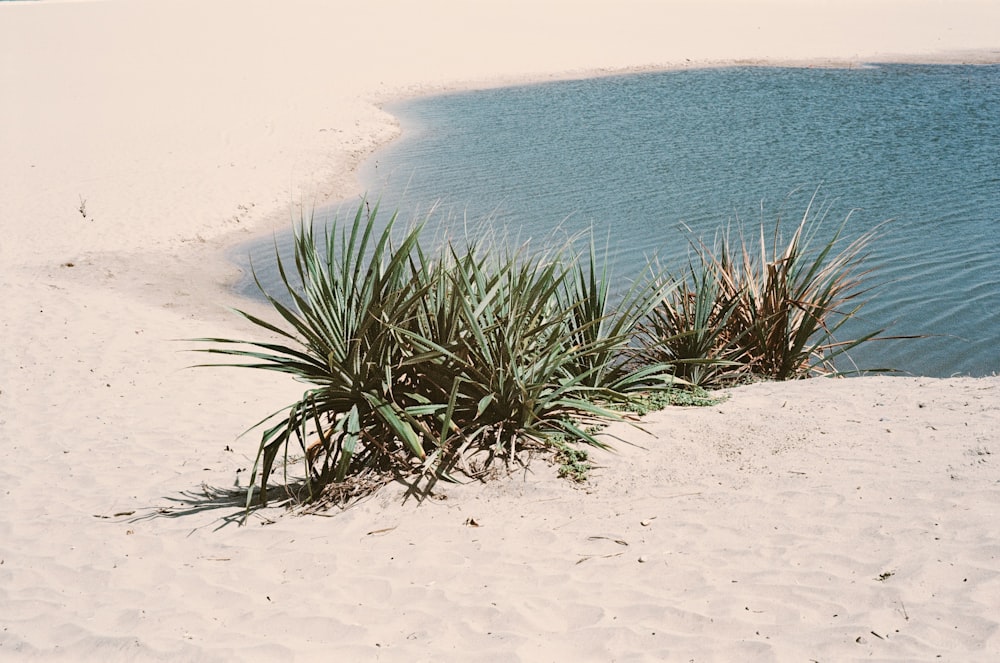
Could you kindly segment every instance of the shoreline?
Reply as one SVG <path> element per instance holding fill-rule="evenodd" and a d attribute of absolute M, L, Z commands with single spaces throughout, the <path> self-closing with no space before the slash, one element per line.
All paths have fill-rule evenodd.
<path fill-rule="evenodd" d="M 903 313 L 892 303 L 897 292 L 891 291 L 893 286 L 883 286 L 879 302 L 874 300 L 865 308 L 869 317 L 877 311 L 877 320 L 897 319 L 894 330 L 896 334 L 913 333 L 920 329 L 928 338 L 915 342 L 916 348 L 906 342 L 888 343 L 868 346 L 859 354 L 864 356 L 857 361 L 863 366 L 890 366 L 904 370 L 891 375 L 925 377 L 988 376 L 995 374 L 997 369 L 991 355 L 982 353 L 985 339 L 991 339 L 989 335 L 961 333 L 958 320 L 953 320 L 950 329 L 932 328 L 922 328 L 917 317 Z M 633 68 L 606 72 L 586 72 L 582 76 L 570 75 L 569 80 L 579 82 L 605 79 L 643 80 L 632 78 L 638 76 L 653 76 L 658 73 L 688 71 L 721 71 L 728 76 L 748 76 L 752 79 L 757 76 L 754 71 L 773 80 L 776 75 L 782 78 L 806 75 L 806 71 L 822 67 L 827 70 L 834 69 L 841 71 L 839 81 L 859 80 L 864 74 L 860 70 L 852 74 L 851 69 L 881 69 L 885 72 L 896 71 L 898 76 L 909 78 L 919 72 L 934 72 L 935 79 L 943 76 L 953 82 L 964 81 L 967 74 L 975 79 L 979 74 L 996 73 L 996 64 L 984 54 L 977 58 L 971 58 L 963 53 L 962 64 L 941 64 L 942 61 L 958 59 L 939 57 L 937 63 L 927 63 L 932 58 L 912 57 L 901 63 L 861 63 L 837 64 L 827 61 L 795 66 L 789 63 L 773 64 L 738 64 L 729 62 L 719 63 L 717 67 L 699 65 L 681 69 L 674 67 Z M 415 211 L 412 187 L 416 185 L 427 209 L 428 191 L 434 191 L 434 177 L 411 175 L 412 181 L 395 175 L 397 187 L 405 181 L 411 199 L 399 198 L 399 191 L 390 185 L 381 190 L 379 182 L 395 169 L 391 159 L 387 163 L 388 153 L 397 140 L 406 140 L 413 128 L 419 133 L 429 130 L 431 134 L 441 131 L 448 131 L 446 127 L 433 121 L 424 121 L 414 125 L 407 121 L 410 114 L 408 103 L 415 97 L 408 95 L 401 99 L 397 97 L 379 105 L 381 111 L 399 117 L 394 123 L 400 128 L 397 135 L 387 143 L 377 146 L 371 153 L 360 159 L 356 177 L 360 184 L 355 196 L 317 207 L 316 212 L 321 219 L 338 218 L 342 221 L 351 217 L 361 196 L 366 194 L 373 205 L 376 197 L 387 196 L 383 201 L 381 217 L 397 211 L 403 221 L 425 219 L 423 212 Z M 237 248 L 225 250 L 225 255 L 245 271 L 231 285 L 231 291 L 240 297 L 260 302 L 261 298 L 254 288 L 247 267 L 247 253 L 251 251 L 254 265 L 271 264 L 273 268 L 264 270 L 266 284 L 271 289 L 277 285 L 276 273 L 268 258 L 271 241 L 269 235 L 267 240 L 258 239 L 241 242 Z M 446 90 L 427 93 L 435 104 L 434 96 L 445 95 L 444 104 L 465 103 L 448 101 L 449 95 L 458 100 L 488 98 L 494 100 L 491 105 L 498 104 L 506 108 L 502 95 L 541 94 L 543 90 L 553 88 L 543 87 L 531 92 L 537 86 L 558 86 L 560 82 L 548 79 L 541 82 L 528 80 L 498 89 L 487 85 L 472 86 L 460 85 L 448 86 Z M 960 342 L 949 344 L 939 342 L 950 333 L 954 335 L 975 339 L 974 343 L 964 347 Z M 539 235 L 538 224 L 545 220 L 529 212 L 528 216 L 534 220 L 525 227 L 532 227 L 536 239 Z M 288 246 L 291 225 L 277 232 L 283 246 Z M 908 206 L 898 207 L 901 200 L 897 187 L 896 204 L 893 209 L 907 209 L 906 215 L 912 216 L 914 212 Z M 949 302 L 942 301 L 924 305 L 926 310 L 934 314 L 938 305 L 943 306 Z M 430 222 L 432 228 L 445 219 L 439 212 L 432 215 Z M 984 138 L 984 133 L 980 132 L 974 144 L 987 145 L 993 141 Z M 868 200 L 862 195 L 859 199 L 857 190 L 851 195 L 842 196 L 843 200 Z M 452 164 L 444 164 L 445 177 L 456 170 Z M 472 220 L 478 219 L 481 211 L 472 214 L 466 209 L 467 219 Z M 886 73 L 874 72 L 877 80 L 889 80 Z M 610 215 L 605 211 L 594 218 L 598 223 Z M 912 271 L 912 263 L 918 259 L 912 254 L 908 254 L 911 267 L 909 274 L 920 274 Z M 971 329 L 968 318 L 962 318 L 963 329 Z M 555 216 L 551 208 L 545 217 L 558 216 L 560 208 L 555 208 Z M 462 135 L 469 135 L 470 127 L 463 123 Z M 422 167 L 418 164 L 414 166 L 411 159 L 404 170 Z M 686 80 L 683 73 L 681 79 L 666 78 L 662 80 L 669 81 Z M 524 210 L 520 208 L 519 222 L 525 218 Z M 820 76 L 820 80 L 828 80 L 825 74 L 813 74 Z M 910 324 L 900 325 L 899 319 L 907 320 Z M 985 66 L 992 68 L 976 70 L 975 66 Z M 482 117 L 489 117 L 489 108 L 480 111 L 488 114 Z M 970 152 L 964 152 L 966 162 L 970 157 Z M 906 186 L 906 182 L 900 181 L 895 186 Z M 916 213 L 919 218 L 929 210 Z M 505 109 L 505 113 L 510 117 L 511 109 Z M 566 201 L 561 202 L 576 204 L 576 200 Z M 520 89 L 524 92 L 506 92 Z M 979 354 L 974 353 L 976 348 L 981 349 Z M 777 70 L 768 75 L 767 70 Z M 935 93 L 934 98 L 944 98 Z M 867 375 L 879 374 L 877 370 Z M 447 151 L 446 145 L 439 148 Z M 494 93 L 483 93 L 488 89 Z M 920 94 L 928 94 L 923 89 Z M 889 264 L 897 264 L 892 259 Z M 901 293 L 904 297 L 911 293 Z M 952 295 L 951 301 L 956 301 Z"/>
<path fill-rule="evenodd" d="M 402 133 L 396 140 L 400 141 L 381 148 L 362 162 L 360 173 L 362 184 L 368 190 L 370 198 L 384 194 L 382 210 L 389 213 L 398 208 L 402 216 L 408 219 L 421 214 L 411 215 L 412 210 L 417 208 L 415 201 L 419 199 L 424 203 L 422 209 L 429 209 L 434 197 L 444 195 L 447 202 L 446 206 L 452 215 L 456 215 L 456 209 L 462 206 L 462 201 L 473 200 L 471 204 L 475 211 L 471 211 L 468 207 L 457 211 L 458 219 L 476 220 L 486 216 L 490 210 L 484 210 L 482 204 L 468 197 L 468 184 L 462 184 L 462 168 L 457 167 L 458 162 L 452 156 L 442 159 L 440 155 L 445 154 L 452 155 L 452 144 L 442 140 L 442 135 L 447 136 L 456 129 L 453 125 L 461 125 L 461 130 L 456 139 L 457 144 L 462 144 L 463 137 L 473 137 L 474 126 L 462 120 L 460 116 L 453 117 L 442 115 L 441 108 L 476 108 L 475 117 L 480 118 L 479 126 L 489 126 L 493 121 L 491 113 L 496 113 L 505 118 L 511 118 L 524 113 L 527 117 L 534 117 L 541 105 L 535 104 L 526 110 L 523 106 L 508 107 L 507 97 L 518 99 L 521 95 L 542 96 L 545 90 L 558 90 L 575 89 L 571 87 L 559 87 L 560 83 L 545 82 L 540 84 L 526 84 L 515 87 L 485 92 L 474 91 L 470 93 L 460 91 L 456 93 L 445 93 L 443 97 L 433 97 L 415 102 L 411 106 L 409 101 L 395 102 L 383 109 L 398 116 L 402 122 Z M 878 252 L 889 254 L 890 258 L 882 257 L 882 262 L 875 269 L 880 275 L 885 265 L 896 266 L 896 272 L 887 277 L 883 275 L 878 279 L 879 287 L 878 297 L 874 298 L 864 307 L 869 326 L 875 324 L 872 320 L 880 320 L 879 328 L 888 320 L 897 320 L 892 330 L 895 334 L 918 333 L 924 334 L 928 337 L 908 346 L 906 342 L 877 344 L 869 345 L 864 353 L 864 359 L 859 362 L 862 366 L 890 366 L 904 370 L 899 374 L 938 377 L 950 377 L 959 375 L 986 376 L 995 373 L 998 369 L 992 355 L 981 350 L 988 347 L 993 338 L 987 333 L 980 334 L 971 330 L 987 328 L 982 326 L 982 314 L 989 314 L 989 307 L 977 314 L 967 315 L 956 318 L 942 315 L 940 307 L 945 307 L 954 302 L 965 301 L 965 295 L 956 298 L 956 292 L 951 289 L 932 288 L 927 292 L 923 310 L 930 318 L 940 320 L 947 317 L 951 320 L 947 327 L 927 328 L 921 325 L 920 314 L 907 313 L 906 304 L 901 307 L 894 304 L 897 296 L 902 297 L 904 301 L 917 293 L 896 291 L 893 280 L 903 280 L 918 279 L 923 270 L 914 266 L 921 263 L 921 256 L 912 252 L 908 253 L 906 257 L 894 253 L 895 242 L 889 242 Z M 956 101 L 961 95 L 961 89 L 971 89 L 966 80 L 970 75 L 974 81 L 980 75 L 994 78 L 998 70 L 996 64 L 990 63 L 988 57 L 980 57 L 978 61 L 986 63 L 977 65 L 970 64 L 960 65 L 951 64 L 943 65 L 939 64 L 929 65 L 922 62 L 922 58 L 910 58 L 917 63 L 895 64 L 862 64 L 852 68 L 826 69 L 820 70 L 813 66 L 807 67 L 769 66 L 735 65 L 731 63 L 725 63 L 722 69 L 712 69 L 698 66 L 683 70 L 688 73 L 677 74 L 677 69 L 669 69 L 665 77 L 659 77 L 655 74 L 664 70 L 655 67 L 652 73 L 642 73 L 641 68 L 637 74 L 634 69 L 626 72 L 610 72 L 606 74 L 616 87 L 628 80 L 630 84 L 643 80 L 664 81 L 665 90 L 669 90 L 673 85 L 685 80 L 699 80 L 687 77 L 697 71 L 703 71 L 713 76 L 722 75 L 731 77 L 730 85 L 716 91 L 716 95 L 724 95 L 728 87 L 738 88 L 741 77 L 749 77 L 741 80 L 755 80 L 759 76 L 771 81 L 790 79 L 794 80 L 800 76 L 811 76 L 814 80 L 825 81 L 838 81 L 834 83 L 823 83 L 822 86 L 831 85 L 841 99 L 846 99 L 849 107 L 852 99 L 865 97 L 865 89 L 852 89 L 849 93 L 846 87 L 849 81 L 859 81 L 865 79 L 873 79 L 883 83 L 890 80 L 914 80 L 930 74 L 933 80 L 950 81 L 955 94 L 948 108 L 985 108 L 981 99 L 992 97 L 988 90 L 984 91 L 985 97 L 976 97 L 960 102 Z M 904 218 L 896 220 L 891 224 L 894 236 L 898 238 L 902 235 L 908 235 L 906 218 L 936 218 L 934 212 L 944 209 L 956 209 L 964 204 L 965 214 L 961 217 L 952 217 L 951 222 L 956 223 L 958 218 L 974 218 L 979 220 L 975 228 L 988 228 L 989 213 L 984 211 L 994 208 L 995 197 L 985 196 L 974 206 L 963 199 L 945 203 L 943 196 L 936 196 L 937 202 L 916 210 L 909 205 L 913 199 L 912 194 L 901 195 L 901 191 L 919 192 L 912 189 L 907 189 L 907 185 L 912 186 L 912 180 L 907 180 L 888 170 L 870 172 L 863 177 L 859 175 L 864 164 L 857 163 L 845 170 L 842 162 L 831 164 L 828 160 L 826 168 L 822 169 L 810 164 L 801 164 L 791 169 L 798 180 L 803 172 L 810 171 L 810 176 L 800 178 L 804 181 L 820 181 L 829 182 L 829 178 L 837 178 L 839 174 L 849 175 L 849 181 L 868 182 L 879 182 L 880 175 L 887 182 L 892 182 L 894 205 L 885 205 L 880 201 L 876 204 L 867 195 L 868 191 L 853 189 L 849 194 L 840 188 L 832 198 L 829 189 L 825 192 L 826 199 L 834 199 L 838 202 L 849 201 L 856 207 L 863 207 L 867 216 L 858 215 L 854 218 L 873 219 L 877 214 L 871 210 L 878 208 L 881 212 L 880 219 L 899 216 Z M 599 206 L 600 201 L 582 191 L 575 195 L 558 198 L 552 193 L 560 188 L 560 184 L 552 184 L 548 179 L 543 192 L 537 182 L 526 181 L 526 190 L 532 191 L 540 195 L 540 199 L 546 199 L 550 196 L 558 200 L 559 204 L 545 208 L 545 212 L 539 215 L 538 211 L 540 208 L 536 201 L 530 203 L 530 209 L 525 210 L 525 199 L 518 197 L 517 188 L 512 186 L 503 179 L 502 170 L 488 179 L 501 178 L 505 183 L 502 188 L 507 194 L 501 203 L 505 209 L 505 215 L 514 210 L 516 215 L 515 227 L 521 229 L 522 239 L 532 236 L 536 238 L 545 235 L 545 231 L 539 230 L 540 227 L 548 227 L 547 220 L 561 218 L 564 211 L 579 209 L 578 204 L 589 211 L 588 218 L 600 228 L 604 227 L 603 223 L 615 218 L 615 212 Z M 977 151 L 995 143 L 995 124 L 987 121 L 984 126 L 994 127 L 988 131 L 978 131 L 976 135 L 969 137 L 968 149 L 962 151 L 958 159 L 946 169 L 939 171 L 942 178 L 948 178 L 952 173 L 969 172 L 962 166 L 971 162 Z M 679 218 L 683 214 L 674 211 L 673 206 L 660 205 L 657 211 L 646 210 L 644 216 L 650 219 L 655 215 L 658 223 L 667 223 L 669 218 Z M 884 106 L 878 110 L 874 110 L 879 101 L 873 98 L 870 102 L 866 102 L 864 114 L 874 113 L 878 115 L 868 115 L 872 120 L 859 123 L 857 117 L 850 122 L 860 127 L 876 122 L 887 110 Z M 913 90 L 912 94 L 917 95 L 922 103 L 924 97 L 929 100 L 951 98 L 953 95 L 932 92 L 920 87 L 914 87 L 911 83 L 907 89 Z M 480 150 L 475 149 L 479 139 L 472 139 L 466 149 L 456 150 L 455 154 L 461 154 L 463 164 Z M 630 247 L 634 245 L 627 240 L 630 234 L 627 230 L 622 234 L 622 224 L 620 219 L 610 226 L 619 238 L 621 243 Z M 740 196 L 749 192 L 751 199 L 757 190 L 766 190 L 773 202 L 778 187 L 766 186 L 766 182 L 760 182 L 752 192 L 740 189 Z M 340 216 L 344 217 L 344 212 L 353 212 L 352 203 L 355 199 L 347 199 L 346 204 L 336 205 L 324 209 L 324 216 L 333 214 L 332 210 L 340 209 Z M 875 139 L 876 143 L 882 146 L 888 153 L 892 153 L 902 144 L 906 142 L 902 136 L 889 144 Z M 940 154 L 942 146 L 959 140 L 954 136 L 959 132 L 957 125 L 955 132 L 941 136 L 942 142 L 936 149 L 939 155 L 937 162 L 941 162 Z M 450 178 L 458 178 L 453 184 L 461 189 L 441 188 L 442 182 L 434 183 L 441 178 Z M 510 161 L 511 165 L 519 163 L 518 170 L 523 176 L 527 168 L 520 164 L 521 156 L 509 157 L 505 156 L 504 161 Z M 674 183 L 675 197 L 674 204 L 680 207 L 685 187 L 679 187 Z M 695 215 L 702 210 L 717 209 L 714 204 L 707 206 L 703 204 L 696 210 L 684 209 L 687 216 Z M 950 246 L 945 242 L 930 248 L 942 250 L 945 254 L 954 253 L 956 247 Z M 989 171 L 988 165 L 991 161 L 986 154 L 979 153 L 975 161 L 981 164 Z M 446 219 L 439 211 L 429 223 L 431 227 L 436 227 Z M 979 255 L 988 258 L 991 254 L 987 249 L 985 254 L 981 251 L 972 251 L 968 256 L 970 260 L 977 260 Z M 926 108 L 918 116 L 925 117 L 933 116 L 937 118 L 938 113 Z M 243 282 L 240 294 L 254 296 L 253 290 L 245 287 L 247 283 Z M 255 258 L 259 260 L 263 257 L 260 248 L 266 249 L 267 245 L 256 245 Z M 424 133 L 429 136 L 428 140 L 435 146 L 430 153 L 426 144 L 422 142 Z M 810 131 L 821 133 L 826 129 L 819 124 L 810 126 Z M 925 265 L 932 261 L 928 256 L 934 254 L 934 250 L 929 250 L 922 260 Z M 726 108 L 729 103 L 738 104 L 740 100 L 732 99 L 721 103 L 719 107 Z M 601 81 L 604 77 L 581 79 L 573 77 L 573 81 Z M 504 217 L 498 227 L 509 227 L 510 218 Z M 427 161 L 414 160 L 413 153 L 424 154 Z M 475 167 L 477 181 L 485 182 L 483 174 Z M 963 338 L 952 343 L 944 343 L 944 339 L 957 336 Z M 660 218 L 659 210 L 670 209 L 671 215 Z M 712 224 L 711 220 L 701 219 L 706 225 L 700 228 L 699 233 Z M 923 136 L 923 131 L 914 132 L 910 130 L 909 136 Z M 725 133 L 726 137 L 724 144 L 728 144 L 735 138 Z M 935 129 L 929 125 L 926 129 L 929 135 L 934 135 Z M 662 245 L 676 246 L 676 242 L 660 241 Z M 393 155 L 405 154 L 404 161 L 400 162 L 398 157 L 394 159 Z M 731 197 L 734 189 L 726 186 L 727 195 Z M 996 294 L 994 290 L 988 299 L 996 302 Z M 489 104 L 478 103 L 474 100 L 489 99 Z M 492 200 L 494 187 L 487 187 L 491 191 L 486 191 Z M 988 291 L 988 285 L 985 290 L 977 289 L 978 294 L 982 297 L 984 292 Z M 600 89 L 603 83 L 597 82 L 593 84 L 595 89 Z M 490 131 L 486 129 L 486 137 L 482 140 L 493 140 L 489 136 Z M 831 99 L 831 103 L 823 103 L 824 108 L 837 103 Z M 394 182 L 395 186 L 391 185 L 379 186 L 384 182 Z M 632 259 L 642 261 L 643 254 L 636 252 L 639 257 Z M 905 271 L 900 268 L 908 262 L 910 267 Z M 553 109 L 545 109 L 560 113 L 567 112 L 561 108 L 557 111 Z M 677 141 L 671 141 L 671 148 L 676 149 Z M 640 196 L 652 195 L 644 189 Z M 504 119 L 504 125 L 509 132 L 508 120 Z M 830 143 L 823 152 L 830 153 Z M 918 171 L 914 165 L 913 172 L 915 178 Z M 932 189 L 935 180 L 927 182 Z M 986 183 L 981 183 L 979 191 L 982 191 Z M 487 160 L 497 163 L 497 157 Z M 428 171 L 428 164 L 433 164 L 432 170 Z M 830 75 L 820 73 L 820 71 L 829 71 Z M 696 127 L 704 122 L 700 121 L 692 126 Z M 580 151 L 577 147 L 575 154 L 579 157 Z M 873 154 L 873 159 L 879 159 L 878 154 Z M 969 122 L 963 122 L 963 126 L 970 126 Z M 782 130 L 788 131 L 788 126 L 783 126 Z M 647 155 L 650 153 L 648 149 L 642 152 Z M 849 208 L 845 208 L 847 212 L 854 213 Z M 980 181 L 977 177 L 973 177 L 973 181 Z M 413 115 L 414 109 L 418 109 L 417 114 Z M 968 63 L 971 57 L 962 61 Z M 965 342 L 965 339 L 974 339 L 970 342 Z M 891 77 L 888 72 L 896 72 Z M 906 324 L 900 324 L 899 320 L 903 320 Z M 977 356 L 976 350 L 977 346 L 980 352 Z M 901 163 L 907 160 L 896 159 Z M 672 78 L 678 74 L 681 78 Z M 690 145 L 684 149 L 693 149 Z M 704 161 L 706 157 L 702 155 L 701 160 Z M 647 185 L 655 188 L 656 184 Z M 661 226 L 656 226 L 658 233 Z M 812 105 L 817 104 L 813 98 Z M 601 212 L 593 212 L 598 208 Z M 979 327 L 974 324 L 978 320 Z M 825 116 L 830 117 L 830 111 Z M 419 138 L 413 139 L 419 133 Z M 496 218 L 491 223 L 496 224 Z M 274 284 L 274 279 L 268 282 Z M 952 310 L 962 310 L 958 307 Z M 979 118 L 985 117 L 980 113 Z M 839 121 L 844 122 L 837 115 Z M 861 131 L 869 135 L 866 130 Z M 648 248 L 648 241 L 644 246 Z M 822 170 L 821 175 L 816 174 Z M 781 191 L 791 190 L 786 188 Z M 932 269 L 933 265 L 926 268 Z M 872 318 L 877 311 L 877 316 Z M 587 187 L 591 190 L 595 187 Z M 946 297 L 943 293 L 949 293 Z M 818 177 L 823 179 L 814 180 Z M 630 267 L 635 265 L 629 263 Z M 405 187 L 406 194 L 403 193 Z"/>
<path fill-rule="evenodd" d="M 0 3 L 0 265 L 5 314 L 0 320 L 0 474 L 0 658 L 32 660 L 317 660 L 334 651 L 350 660 L 461 660 L 471 650 L 484 660 L 715 659 L 719 660 L 990 659 L 1000 656 L 1000 621 L 996 614 L 1000 537 L 993 523 L 1000 506 L 1000 378 L 898 378 L 758 384 L 732 390 L 726 403 L 706 409 L 681 408 L 645 420 L 646 433 L 617 428 L 614 453 L 600 453 L 588 485 L 570 485 L 543 462 L 496 482 L 445 487 L 423 505 L 400 501 L 396 486 L 332 518 L 291 516 L 276 506 L 255 513 L 246 527 L 236 525 L 259 434 L 239 435 L 264 415 L 301 396 L 302 385 L 254 372 L 188 368 L 204 359 L 178 338 L 247 337 L 253 330 L 226 307 L 257 308 L 232 293 L 226 247 L 286 227 L 298 208 L 360 193 L 355 166 L 399 132 L 380 104 L 423 94 L 645 70 L 642 63 L 791 63 L 821 52 L 854 62 L 858 53 L 940 51 L 969 46 L 1000 61 L 1000 6 L 983 0 L 949 3 L 846 0 L 836 5 L 798 0 L 621 3 L 429 0 L 423 3 L 212 2 L 54 1 Z"/>
<path fill-rule="evenodd" d="M 342 182 L 347 179 L 357 182 L 357 174 L 361 165 L 372 158 L 381 150 L 402 136 L 399 120 L 385 110 L 386 106 L 417 99 L 466 92 L 473 92 L 563 82 L 677 71 L 734 68 L 817 68 L 846 69 L 867 68 L 884 64 L 943 66 L 989 66 L 1000 65 L 1000 48 L 909 54 L 883 54 L 865 58 L 755 59 L 728 59 L 709 61 L 642 65 L 616 68 L 604 68 L 577 70 L 537 75 L 523 75 L 466 80 L 404 89 L 382 91 L 369 95 L 366 101 L 377 111 L 386 115 L 391 127 L 389 136 L 375 135 L 370 137 L 373 142 L 362 151 L 352 155 L 352 162 L 331 182 Z M 365 194 L 364 186 L 349 186 L 338 193 L 331 193 L 316 207 L 324 207 L 345 202 L 353 197 Z M 283 210 L 273 210 L 268 216 L 276 216 Z"/>
<path fill-rule="evenodd" d="M 678 71 L 733 68 L 817 68 L 846 69 L 867 68 L 885 64 L 941 66 L 1000 66 L 1000 48 L 920 54 L 889 54 L 860 59 L 818 58 L 811 59 L 731 60 L 644 65 L 609 69 L 595 69 L 563 72 L 539 76 L 516 76 L 507 78 L 475 79 L 430 86 L 425 89 L 412 89 L 382 92 L 371 96 L 368 100 L 378 111 L 387 115 L 393 128 L 392 135 L 386 138 L 373 136 L 374 144 L 358 155 L 338 180 L 349 178 L 355 181 L 361 165 L 376 156 L 378 152 L 403 136 L 398 119 L 385 110 L 386 106 L 418 99 L 443 95 L 564 82 Z M 328 207 L 366 194 L 363 186 L 357 186 L 331 195 L 316 207 Z M 255 237 L 248 241 L 256 241 L 262 237 Z"/>
<path fill-rule="evenodd" d="M 554 73 L 541 76 L 517 76 L 505 78 L 474 79 L 431 86 L 425 89 L 385 91 L 370 96 L 366 101 L 386 117 L 390 127 L 385 133 L 368 137 L 371 142 L 366 149 L 353 155 L 351 160 L 332 181 L 338 193 L 330 193 L 309 211 L 353 204 L 370 193 L 359 179 L 359 172 L 364 163 L 375 158 L 380 151 L 403 136 L 399 120 L 385 110 L 386 106 L 411 100 L 455 93 L 472 92 L 561 82 L 689 70 L 736 68 L 814 68 L 847 69 L 864 68 L 886 64 L 941 66 L 1000 66 L 1000 48 L 910 54 L 883 54 L 866 58 L 813 58 L 809 59 L 727 60 L 646 65 L 607 69 L 595 69 Z M 232 257 L 239 246 L 261 242 L 276 235 L 288 233 L 296 219 L 290 219 L 283 228 L 276 220 L 281 214 L 293 211 L 287 208 L 274 210 L 265 215 L 249 235 L 236 233 L 221 240 L 219 252 L 223 260 L 240 272 Z M 243 276 L 235 272 L 224 287 L 232 293 Z M 300 214 L 306 211 L 300 203 L 297 207 Z"/>

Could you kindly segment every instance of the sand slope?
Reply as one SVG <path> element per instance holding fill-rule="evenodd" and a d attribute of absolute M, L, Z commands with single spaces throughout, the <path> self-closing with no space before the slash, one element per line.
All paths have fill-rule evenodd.
<path fill-rule="evenodd" d="M 317 660 L 469 660 L 993 660 L 1000 656 L 998 379 L 817 381 L 741 388 L 716 408 L 658 413 L 645 422 L 649 433 L 613 431 L 645 450 L 619 442 L 584 490 L 558 480 L 545 464 L 498 484 L 451 487 L 419 509 L 391 490 L 338 517 L 285 517 L 271 509 L 238 529 L 230 490 L 245 485 L 256 440 L 236 438 L 248 425 L 300 394 L 300 387 L 275 377 L 185 368 L 198 361 L 178 339 L 250 332 L 226 307 L 240 305 L 225 287 L 234 274 L 223 253 L 236 240 L 284 227 L 302 209 L 359 193 L 350 168 L 399 130 L 378 101 L 453 87 L 586 75 L 632 67 L 697 66 L 726 61 L 843 62 L 904 57 L 938 61 L 997 60 L 1000 7 L 996 2 L 549 2 L 320 2 L 320 0 L 0 2 L 0 483 L 0 660 Z"/>

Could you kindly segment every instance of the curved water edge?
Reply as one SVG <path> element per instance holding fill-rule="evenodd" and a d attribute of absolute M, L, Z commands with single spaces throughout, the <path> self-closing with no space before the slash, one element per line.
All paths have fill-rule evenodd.
<path fill-rule="evenodd" d="M 889 367 L 922 376 L 987 375 L 1000 372 L 1000 118 L 1000 66 L 889 65 L 852 69 L 739 68 L 649 73 L 451 94 L 401 103 L 388 108 L 403 124 L 403 136 L 364 163 L 360 178 L 386 211 L 398 209 L 406 222 L 436 205 L 429 232 L 462 232 L 466 219 L 542 245 L 545 239 L 592 229 L 600 246 L 607 240 L 612 268 L 623 282 L 654 254 L 671 269 L 682 268 L 691 235 L 708 237 L 730 224 L 772 223 L 779 215 L 787 228 L 797 222 L 818 186 L 820 201 L 830 205 L 827 223 L 839 224 L 850 214 L 847 231 L 852 238 L 890 219 L 872 249 L 869 263 L 878 284 L 861 315 L 846 331 L 849 335 L 888 326 L 891 334 L 925 334 L 925 339 L 870 344 L 851 353 L 860 367 Z M 243 266 L 249 253 L 266 288 L 278 285 L 271 240 L 239 248 Z M 317 211 L 317 219 L 352 215 L 358 200 Z M 256 290 L 249 278 L 238 289 L 251 297 Z"/>

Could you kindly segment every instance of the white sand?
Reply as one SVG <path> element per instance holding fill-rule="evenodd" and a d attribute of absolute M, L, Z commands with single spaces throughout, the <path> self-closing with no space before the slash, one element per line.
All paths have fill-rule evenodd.
<path fill-rule="evenodd" d="M 245 483 L 256 441 L 236 435 L 301 391 L 279 377 L 184 368 L 198 359 L 173 339 L 253 333 L 225 308 L 243 305 L 225 287 L 235 274 L 223 251 L 239 239 L 285 227 L 298 210 L 359 193 L 351 168 L 399 131 L 376 101 L 455 87 L 735 61 L 839 63 L 894 59 L 953 62 L 1000 60 L 1000 4 L 994 1 L 626 2 L 218 0 L 109 0 L 89 2 L 0 2 L 0 510 L 0 660 L 721 660 L 998 660 L 1000 641 L 1000 379 L 871 379 L 758 385 L 737 390 L 719 407 L 658 413 L 646 422 L 651 435 L 619 431 L 647 451 L 619 443 L 620 454 L 603 456 L 586 490 L 573 488 L 542 463 L 512 482 L 447 489 L 441 502 L 402 505 L 391 491 L 337 517 L 283 517 L 272 508 L 241 529 L 226 522 L 240 510 L 199 496 Z M 184 497 L 220 508 L 185 511 Z"/>

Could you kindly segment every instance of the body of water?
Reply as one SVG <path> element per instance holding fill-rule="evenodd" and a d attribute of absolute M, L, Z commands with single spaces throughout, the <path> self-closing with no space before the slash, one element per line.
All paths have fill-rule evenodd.
<path fill-rule="evenodd" d="M 649 73 L 452 94 L 400 103 L 387 109 L 402 120 L 403 137 L 379 152 L 363 166 L 362 177 L 371 195 L 409 219 L 437 203 L 434 218 L 455 224 L 464 219 L 492 224 L 517 237 L 542 242 L 554 234 L 592 229 L 600 244 L 608 243 L 615 274 L 626 281 L 655 254 L 666 267 L 683 268 L 690 235 L 707 238 L 739 219 L 748 229 L 779 217 L 790 232 L 815 192 L 830 208 L 828 223 L 839 224 L 849 213 L 848 234 L 853 237 L 888 220 L 868 259 L 877 287 L 847 335 L 888 326 L 891 334 L 924 334 L 924 339 L 868 344 L 851 354 L 860 366 L 890 366 L 906 373 L 928 376 L 985 375 L 1000 371 L 1000 111 L 1000 66 L 874 65 L 858 69 L 734 68 Z M 250 249 L 265 283 L 277 283 L 266 264 L 269 242 Z M 341 206 L 342 216 L 353 213 L 355 202 Z"/>

